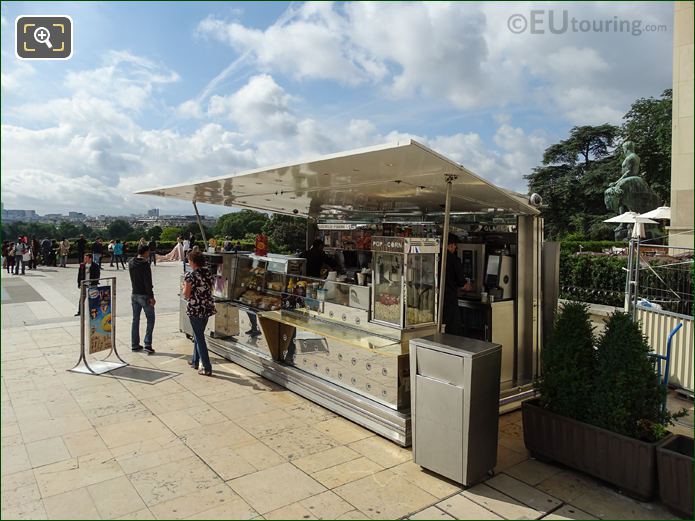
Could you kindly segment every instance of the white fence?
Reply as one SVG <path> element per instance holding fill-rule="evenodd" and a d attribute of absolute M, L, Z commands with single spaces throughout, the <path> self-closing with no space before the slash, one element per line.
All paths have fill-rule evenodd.
<path fill-rule="evenodd" d="M 694 377 L 694 362 L 693 317 L 660 310 L 649 309 L 637 306 L 637 318 L 640 322 L 643 332 L 648 339 L 650 345 L 658 355 L 666 355 L 668 333 L 680 323 L 684 326 L 675 334 L 672 341 L 669 384 L 686 389 L 693 392 L 695 386 Z"/>

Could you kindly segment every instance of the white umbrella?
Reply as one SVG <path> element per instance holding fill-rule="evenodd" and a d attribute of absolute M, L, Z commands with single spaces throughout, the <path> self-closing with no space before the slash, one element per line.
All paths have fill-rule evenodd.
<path fill-rule="evenodd" d="M 605 220 L 602 222 L 611 223 L 622 223 L 633 224 L 637 222 L 643 224 L 656 224 L 656 222 L 647 218 L 641 216 L 635 212 L 626 212 L 622 214 Z"/>
<path fill-rule="evenodd" d="M 653 210 L 640 215 L 640 217 L 645 218 L 661 220 L 671 220 L 671 211 L 670 207 L 666 206 L 662 206 L 657 208 Z"/>

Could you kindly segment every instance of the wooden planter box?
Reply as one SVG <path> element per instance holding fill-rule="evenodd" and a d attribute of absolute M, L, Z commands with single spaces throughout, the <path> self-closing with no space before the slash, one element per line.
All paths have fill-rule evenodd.
<path fill-rule="evenodd" d="M 693 439 L 685 436 L 676 435 L 660 443 L 657 449 L 658 474 L 660 498 L 664 504 L 677 514 L 687 519 L 693 519 L 693 504 L 694 500 L 693 489 Z"/>
<path fill-rule="evenodd" d="M 523 429 L 525 446 L 536 459 L 555 461 L 591 475 L 614 485 L 628 495 L 640 500 L 649 501 L 654 499 L 657 489 L 657 476 L 656 447 L 664 441 L 649 443 L 638 440 L 557 414 L 541 407 L 535 399 L 522 404 Z"/>

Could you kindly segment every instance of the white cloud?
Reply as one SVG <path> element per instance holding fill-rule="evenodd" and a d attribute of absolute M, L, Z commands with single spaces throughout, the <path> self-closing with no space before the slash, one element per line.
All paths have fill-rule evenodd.
<path fill-rule="evenodd" d="M 35 68 L 27 62 L 13 60 L 15 63 L 14 67 L 8 72 L 0 72 L 0 83 L 3 94 L 16 94 L 21 88 L 24 82 L 33 76 L 36 72 Z M 3 53 L 3 59 L 6 58 L 5 53 Z"/>
<path fill-rule="evenodd" d="M 198 33 L 232 46 L 236 51 L 252 53 L 257 67 L 264 71 L 282 73 L 299 80 L 326 79 L 349 85 L 372 83 L 382 87 L 385 96 L 409 99 L 420 96 L 445 101 L 460 109 L 479 109 L 530 104 L 540 111 L 563 115 L 573 124 L 615 122 L 636 97 L 658 94 L 670 84 L 670 61 L 661 57 L 671 49 L 671 32 L 644 33 L 639 36 L 608 31 L 603 33 L 567 32 L 563 34 L 513 34 L 506 25 L 511 14 L 520 13 L 530 19 L 531 11 L 541 9 L 580 20 L 639 20 L 643 24 L 672 25 L 672 17 L 669 5 L 642 3 L 638 9 L 627 3 L 541 4 L 533 3 L 495 4 L 456 2 L 359 2 L 340 4 L 310 2 L 290 8 L 286 16 L 266 29 L 247 27 L 236 21 L 227 22 L 218 18 L 207 18 L 198 25 Z M 564 96 L 570 87 L 585 95 L 572 94 L 582 105 L 569 105 Z M 650 75 L 637 70 L 631 56 L 640 56 L 640 62 L 650 69 Z"/>
<path fill-rule="evenodd" d="M 113 51 L 106 56 L 104 65 L 96 69 L 77 72 L 69 72 L 66 77 L 65 85 L 73 92 L 111 101 L 117 106 L 130 110 L 141 110 L 154 91 L 164 85 L 179 81 L 179 77 L 177 73 L 168 69 L 149 60 L 124 51 L 119 52 Z"/>
<path fill-rule="evenodd" d="M 214 95 L 210 99 L 208 109 L 209 115 L 225 117 L 235 123 L 243 131 L 253 136 L 265 135 L 282 136 L 287 137 L 297 133 L 297 119 L 293 114 L 290 108 L 291 98 L 282 87 L 277 84 L 271 76 L 263 74 L 250 78 L 247 84 L 231 95 L 225 96 Z"/>

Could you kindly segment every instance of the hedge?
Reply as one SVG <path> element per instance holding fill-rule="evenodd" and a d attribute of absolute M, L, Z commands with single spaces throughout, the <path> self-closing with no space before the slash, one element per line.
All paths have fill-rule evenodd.
<path fill-rule="evenodd" d="M 561 252 L 560 261 L 560 298 L 613 306 L 622 306 L 624 302 L 627 260 L 625 256 L 601 255 L 577 255 L 566 250 Z"/>

